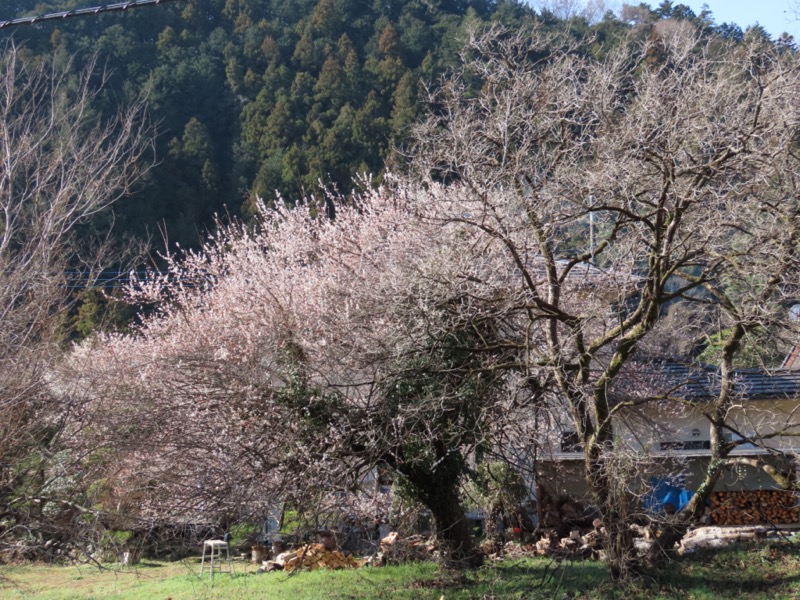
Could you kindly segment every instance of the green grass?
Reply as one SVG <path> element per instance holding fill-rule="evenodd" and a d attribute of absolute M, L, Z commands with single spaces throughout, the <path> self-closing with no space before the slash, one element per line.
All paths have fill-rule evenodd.
<path fill-rule="evenodd" d="M 520 559 L 497 562 L 465 575 L 444 574 L 432 563 L 418 563 L 389 567 L 330 572 L 326 571 L 306 572 L 290 576 L 284 573 L 256 574 L 254 566 L 240 562 L 234 564 L 235 575 L 217 575 L 212 586 L 207 576 L 198 578 L 198 560 L 168 563 L 146 561 L 135 569 L 112 568 L 101 571 L 93 567 L 30 565 L 0 568 L 0 598 L 29 598 L 54 600 L 81 599 L 261 599 L 301 600 L 426 599 L 440 600 L 479 599 L 557 600 L 580 599 L 656 600 L 665 599 L 708 600 L 764 600 L 800 598 L 800 547 L 785 542 L 756 545 L 748 545 L 700 553 L 677 560 L 659 570 L 646 572 L 635 582 L 623 587 L 610 581 L 603 564 L 590 562 L 557 564 L 545 559 Z"/>

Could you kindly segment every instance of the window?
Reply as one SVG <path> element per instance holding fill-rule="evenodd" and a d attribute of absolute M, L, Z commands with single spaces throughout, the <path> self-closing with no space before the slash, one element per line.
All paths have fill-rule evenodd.
<path fill-rule="evenodd" d="M 688 441 L 668 441 L 660 443 L 660 448 L 662 451 L 675 450 L 680 450 L 684 451 L 693 450 L 710 450 L 710 440 L 690 440 Z"/>
<path fill-rule="evenodd" d="M 568 453 L 575 453 L 583 451 L 583 446 L 577 433 L 573 431 L 569 431 L 567 432 L 561 432 L 561 443 L 560 441 L 561 452 Z"/>

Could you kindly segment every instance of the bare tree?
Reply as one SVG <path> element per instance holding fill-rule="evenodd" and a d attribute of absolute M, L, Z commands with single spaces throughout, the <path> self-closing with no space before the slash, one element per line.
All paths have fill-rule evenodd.
<path fill-rule="evenodd" d="M 74 300 L 76 279 L 83 285 L 91 284 L 92 276 L 101 263 L 105 240 L 91 241 L 89 235 L 80 236 L 80 227 L 124 195 L 145 167 L 142 160 L 150 144 L 143 103 L 138 101 L 109 121 L 93 113 L 92 102 L 99 90 L 91 84 L 96 71 L 94 61 L 78 72 L 69 65 L 59 68 L 27 61 L 24 53 L 12 45 L 5 45 L 0 56 L 0 501 L 6 526 L 0 532 L 0 538 L 6 542 L 27 526 L 26 517 L 41 515 L 45 503 L 40 496 L 48 485 L 47 456 L 53 453 L 68 407 L 58 405 L 46 388 L 46 374 L 59 355 L 67 310 Z"/>
<path fill-rule="evenodd" d="M 700 305 L 705 317 L 690 324 L 701 339 L 725 339 L 718 397 L 708 407 L 713 453 L 712 466 L 682 524 L 689 522 L 712 488 L 729 448 L 721 437 L 734 396 L 732 360 L 757 330 L 790 331 L 785 311 L 786 293 L 796 280 L 798 223 L 796 137 L 800 120 L 800 75 L 795 54 L 757 43 L 736 46 L 714 39 L 702 43 L 686 28 L 663 31 L 644 45 L 626 44 L 602 62 L 588 58 L 580 43 L 535 29 L 515 34 L 497 28 L 473 35 L 463 55 L 462 68 L 431 95 L 432 115 L 416 129 L 413 179 L 459 182 L 464 210 L 454 220 L 482 231 L 505 247 L 507 269 L 524 295 L 518 315 L 529 377 L 555 387 L 585 455 L 585 477 L 608 530 L 607 547 L 612 574 L 624 578 L 635 563 L 631 537 L 612 468 L 618 450 L 621 418 L 629 411 L 669 393 L 644 393 L 628 398 L 617 384 L 628 366 L 653 359 L 646 350 L 661 338 L 678 334 L 661 326 L 671 304 Z"/>

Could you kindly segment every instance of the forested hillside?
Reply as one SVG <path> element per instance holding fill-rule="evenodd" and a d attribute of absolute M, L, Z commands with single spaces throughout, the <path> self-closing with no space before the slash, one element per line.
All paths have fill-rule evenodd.
<path fill-rule="evenodd" d="M 421 100 L 425 82 L 433 82 L 454 63 L 466 28 L 477 22 L 501 22 L 515 28 L 534 18 L 554 27 L 568 26 L 579 36 L 591 29 L 596 36 L 595 51 L 600 55 L 631 29 L 644 38 L 659 19 L 691 20 L 702 29 L 740 37 L 742 30 L 726 25 L 715 27 L 710 13 L 696 15 L 685 6 L 664 2 L 654 11 L 644 6 L 626 7 L 621 16 L 609 13 L 592 26 L 580 15 L 566 22 L 515 0 L 414 0 L 403 2 L 360 0 L 192 0 L 142 9 L 4 30 L 0 36 L 25 46 L 27 55 L 63 62 L 76 55 L 76 69 L 95 52 L 112 73 L 100 109 L 112 114 L 122 102 L 147 93 L 152 119 L 158 123 L 157 164 L 133 198 L 116 206 L 115 229 L 117 235 L 152 236 L 155 246 L 161 246 L 161 233 L 166 233 L 170 244 L 195 245 L 217 212 L 250 216 L 256 194 L 271 202 L 278 191 L 289 202 L 322 181 L 349 191 L 356 173 L 381 174 L 395 147 L 402 147 L 410 125 L 424 109 Z M 100 4 L 79 0 L 20 0 L 0 9 L 2 19 Z"/>
<path fill-rule="evenodd" d="M 122 100 L 148 92 L 152 118 L 159 123 L 158 166 L 135 198 L 118 207 L 116 229 L 142 235 L 164 224 L 171 241 L 191 246 L 216 212 L 246 212 L 255 193 L 269 200 L 279 191 L 289 200 L 322 180 L 347 189 L 355 172 L 380 173 L 391 146 L 402 142 L 404 133 L 419 111 L 419 81 L 432 79 L 454 59 L 460 30 L 473 20 L 494 18 L 510 21 L 531 17 L 531 12 L 510 1 L 495 5 L 486 1 L 382 2 L 343 0 L 194 0 L 139 10 L 21 28 L 1 34 L 25 46 L 31 54 L 63 60 L 77 53 L 79 63 L 97 51 L 113 73 L 103 109 L 112 113 Z M 54 0 L 50 2 L 18 2 L 16 12 L 5 9 L 2 18 L 87 6 L 86 0 Z"/>

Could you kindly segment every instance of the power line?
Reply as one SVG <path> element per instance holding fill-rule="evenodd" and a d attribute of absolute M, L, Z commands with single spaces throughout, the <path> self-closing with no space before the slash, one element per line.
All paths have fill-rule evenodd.
<path fill-rule="evenodd" d="M 119 289 L 128 287 L 132 285 L 160 281 L 164 283 L 175 284 L 185 288 L 195 288 L 202 283 L 207 285 L 212 279 L 195 276 L 183 276 L 179 274 L 167 272 L 142 270 L 130 271 L 113 271 L 109 270 L 96 273 L 76 271 L 65 271 L 63 286 L 69 289 Z"/>
<path fill-rule="evenodd" d="M 0 21 L 0 30 L 19 25 L 31 25 L 37 23 L 54 20 L 59 20 L 67 18 L 85 16 L 90 16 L 108 12 L 126 11 L 127 9 L 163 4 L 177 0 L 129 0 L 127 1 L 87 8 L 82 8 L 36 16 L 24 17 L 10 20 Z"/>

